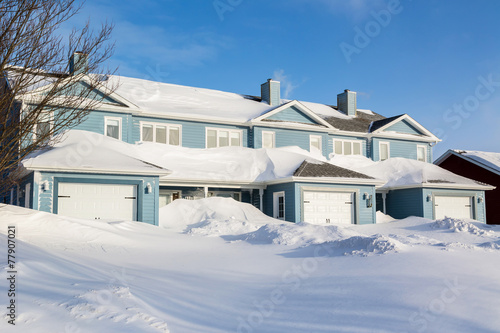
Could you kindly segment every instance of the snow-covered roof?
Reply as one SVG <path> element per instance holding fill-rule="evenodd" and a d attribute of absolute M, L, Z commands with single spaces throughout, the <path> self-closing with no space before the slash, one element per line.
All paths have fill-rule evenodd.
<path fill-rule="evenodd" d="M 309 152 L 298 147 L 287 147 L 271 149 L 256 149 L 240 147 L 231 147 L 204 149 L 197 149 L 146 142 L 135 144 L 129 144 L 100 134 L 77 130 L 71 130 L 64 133 L 53 147 L 33 153 L 22 162 L 24 167 L 29 170 L 51 170 L 96 173 L 149 174 L 159 174 L 162 182 L 252 184 L 260 184 L 264 182 L 302 177 L 295 173 L 304 162 L 321 164 L 327 161 L 322 155 Z M 307 177 L 325 178 L 325 182 L 334 182 L 334 178 L 373 182 L 373 178 L 357 173 L 331 173 L 325 174 L 313 174 L 307 173 Z"/>
<path fill-rule="evenodd" d="M 342 156 L 336 155 L 330 161 L 330 163 L 347 168 L 355 170 L 378 179 L 382 179 L 386 183 L 379 189 L 392 189 L 408 187 L 433 187 L 450 188 L 481 189 L 485 190 L 494 188 L 494 187 L 460 176 L 433 164 L 404 158 L 393 158 L 383 161 L 375 162 L 365 157 L 359 156 Z"/>
<path fill-rule="evenodd" d="M 465 150 L 452 150 L 457 154 L 468 160 L 472 161 L 497 173 L 500 173 L 500 153 L 490 152 L 479 151 Z"/>
<path fill-rule="evenodd" d="M 122 174 L 155 175 L 168 175 L 170 171 L 157 165 L 145 161 L 126 153 L 128 144 L 99 134 L 85 131 L 72 130 L 64 133 L 54 138 L 55 144 L 51 147 L 41 149 L 30 154 L 22 162 L 22 166 L 28 170 L 36 170 L 93 173 Z"/>

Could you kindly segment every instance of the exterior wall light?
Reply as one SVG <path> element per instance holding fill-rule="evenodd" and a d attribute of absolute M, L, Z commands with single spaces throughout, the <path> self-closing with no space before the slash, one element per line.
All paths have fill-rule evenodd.
<path fill-rule="evenodd" d="M 151 183 L 148 183 L 146 187 L 146 193 L 152 193 L 152 188 Z"/>
<path fill-rule="evenodd" d="M 427 196 L 427 202 L 432 202 L 432 195 L 430 194 L 428 195 Z"/>
<path fill-rule="evenodd" d="M 481 197 L 478 197 L 478 203 L 483 203 L 484 200 L 483 197 L 479 196 Z"/>

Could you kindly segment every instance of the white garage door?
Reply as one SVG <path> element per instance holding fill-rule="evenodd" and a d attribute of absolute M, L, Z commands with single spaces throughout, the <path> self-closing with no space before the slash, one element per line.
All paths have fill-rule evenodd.
<path fill-rule="evenodd" d="M 473 218 L 472 199 L 471 197 L 464 197 L 442 196 L 434 196 L 435 215 L 435 219 L 441 219 L 445 217 L 460 218 Z"/>
<path fill-rule="evenodd" d="M 304 191 L 303 196 L 304 196 L 303 201 L 304 221 L 309 223 L 325 225 L 328 224 L 351 224 L 353 221 L 354 202 L 353 193 L 345 192 L 335 192 L 313 191 Z"/>
<path fill-rule="evenodd" d="M 92 219 L 120 219 L 133 221 L 137 220 L 137 186 L 131 185 L 97 184 L 69 183 L 59 183 L 58 188 L 58 214 L 74 217 Z"/>

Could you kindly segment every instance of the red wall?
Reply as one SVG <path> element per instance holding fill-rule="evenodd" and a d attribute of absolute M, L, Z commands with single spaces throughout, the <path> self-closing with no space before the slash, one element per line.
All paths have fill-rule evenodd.
<path fill-rule="evenodd" d="M 441 167 L 459 175 L 498 187 L 495 190 L 485 191 L 486 201 L 486 219 L 488 224 L 500 224 L 500 176 L 472 163 L 454 155 L 452 155 L 438 165 Z"/>

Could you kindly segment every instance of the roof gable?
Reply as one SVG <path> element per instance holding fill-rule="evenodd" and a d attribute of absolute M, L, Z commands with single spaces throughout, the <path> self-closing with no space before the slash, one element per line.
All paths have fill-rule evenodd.
<path fill-rule="evenodd" d="M 433 139 L 436 141 L 442 141 L 429 131 L 415 120 L 407 114 L 396 116 L 373 122 L 370 127 L 370 132 L 374 134 L 378 134 L 395 132 L 399 134 L 402 134 L 428 137 Z"/>
<path fill-rule="evenodd" d="M 303 124 L 320 126 L 328 128 L 333 128 L 330 124 L 309 109 L 298 101 L 294 100 L 289 102 L 269 111 L 254 119 L 253 121 L 286 122 L 298 123 Z"/>
<path fill-rule="evenodd" d="M 439 165 L 443 162 L 449 157 L 453 155 L 463 159 L 464 160 L 480 167 L 495 174 L 500 175 L 500 153 L 496 153 L 479 151 L 474 151 L 452 150 L 450 149 L 435 161 L 434 164 Z"/>

